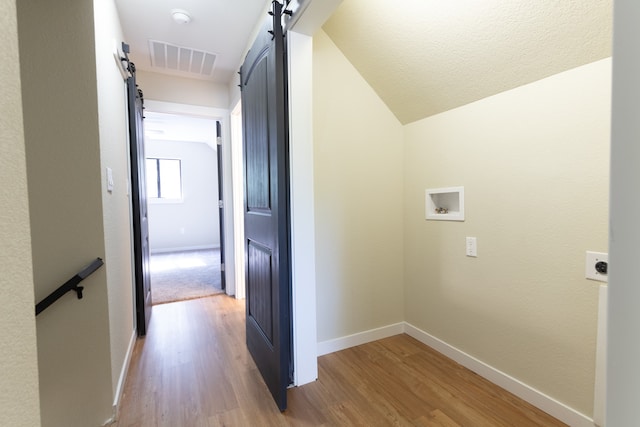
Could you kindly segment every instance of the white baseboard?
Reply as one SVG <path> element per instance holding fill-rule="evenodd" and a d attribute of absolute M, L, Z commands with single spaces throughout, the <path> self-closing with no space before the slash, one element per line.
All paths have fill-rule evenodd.
<path fill-rule="evenodd" d="M 320 356 L 338 351 L 377 340 L 400 334 L 404 332 L 404 323 L 401 322 L 383 327 L 362 332 L 335 339 L 325 341 L 317 343 L 318 356 Z"/>
<path fill-rule="evenodd" d="M 113 419 L 115 420 L 117 416 L 120 403 L 124 389 L 125 383 L 127 376 L 133 352 L 137 337 L 135 329 L 132 334 L 126 354 L 124 360 L 123 364 L 114 396 L 113 407 Z"/>
<path fill-rule="evenodd" d="M 550 397 L 517 379 L 487 364 L 406 322 L 402 322 L 383 327 L 339 338 L 318 343 L 318 356 L 320 356 L 395 335 L 405 333 L 460 364 L 495 384 L 514 394 L 529 403 L 572 427 L 595 427 L 594 421 L 585 415 Z"/>
<path fill-rule="evenodd" d="M 179 252 L 195 250 L 220 249 L 220 246 L 212 245 L 202 245 L 198 246 L 191 246 L 181 247 L 163 248 L 151 249 L 150 252 L 152 254 L 169 253 L 174 252 Z"/>
<path fill-rule="evenodd" d="M 522 382 L 500 371 L 410 324 L 405 322 L 405 332 L 409 335 L 492 382 L 572 427 L 594 427 L 593 420 L 569 407 Z"/>

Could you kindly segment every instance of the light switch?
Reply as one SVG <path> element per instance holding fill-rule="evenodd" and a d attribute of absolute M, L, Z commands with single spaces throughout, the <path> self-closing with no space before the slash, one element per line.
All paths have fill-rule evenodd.
<path fill-rule="evenodd" d="M 108 167 L 106 168 L 107 180 L 107 188 L 108 192 L 113 192 L 114 183 L 112 169 Z"/>
<path fill-rule="evenodd" d="M 473 257 L 477 257 L 477 241 L 476 237 L 466 237 L 466 256 Z"/>

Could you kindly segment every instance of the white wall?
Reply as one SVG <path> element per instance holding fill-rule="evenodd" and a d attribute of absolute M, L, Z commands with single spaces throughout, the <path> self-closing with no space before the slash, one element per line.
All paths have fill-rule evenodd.
<path fill-rule="evenodd" d="M 100 151 L 93 3 L 82 0 L 71 0 L 62 2 L 20 2 L 17 6 L 27 168 L 35 299 L 39 301 L 96 257 L 106 258 L 103 220 Z M 38 357 L 42 424 L 46 426 L 99 426 L 112 416 L 112 388 L 107 273 L 107 268 L 101 268 L 83 282 L 85 287 L 84 298 L 80 301 L 71 292 L 37 317 Z"/>
<path fill-rule="evenodd" d="M 123 384 L 135 329 L 133 287 L 130 200 L 128 188 L 129 176 L 128 168 L 129 162 L 126 84 L 119 70 L 114 57 L 114 50 L 124 39 L 113 0 L 94 0 L 95 18 L 98 104 L 100 141 L 100 167 L 102 183 L 102 196 L 106 268 L 108 293 L 112 387 L 116 404 Z M 113 170 L 114 188 L 112 192 L 107 192 L 106 168 Z"/>
<path fill-rule="evenodd" d="M 218 108 L 229 109 L 229 94 L 227 86 L 203 80 L 185 78 L 160 74 L 146 71 L 139 70 L 137 73 L 138 81 L 146 99 Z M 134 63 L 135 57 L 131 57 Z"/>
<path fill-rule="evenodd" d="M 404 317 L 403 230 L 402 126 L 369 86 L 342 54 L 324 32 L 320 31 L 313 38 L 313 121 L 315 185 L 317 316 L 318 341 L 322 342 L 402 321 Z"/>
<path fill-rule="evenodd" d="M 0 340 L 4 343 L 0 349 L 0 418 L 5 425 L 30 427 L 40 425 L 36 336 L 36 324 L 34 314 L 34 298 L 27 184 L 19 66 L 16 9 L 15 0 L 0 0 L 3 12 L 0 16 L 0 78 L 3 94 L 0 98 L 0 181 L 4 183 L 0 188 L 0 269 L 0 289 L 3 307 L 0 311 Z"/>
<path fill-rule="evenodd" d="M 216 247 L 220 247 L 219 225 L 217 160 L 216 151 L 206 144 L 194 142 L 149 140 L 145 142 L 146 157 L 181 159 L 183 199 L 181 203 L 153 201 L 148 202 L 150 248 L 152 252 L 161 252 Z"/>
<path fill-rule="evenodd" d="M 610 258 L 609 297 L 607 410 L 606 423 L 607 427 L 624 427 L 638 424 L 638 403 L 640 399 L 640 336 L 639 332 L 640 320 L 640 262 L 640 248 L 637 243 L 640 238 L 640 193 L 638 186 L 640 179 L 640 80 L 640 4 L 633 0 L 616 0 L 614 10 L 613 86 L 611 175 Z"/>

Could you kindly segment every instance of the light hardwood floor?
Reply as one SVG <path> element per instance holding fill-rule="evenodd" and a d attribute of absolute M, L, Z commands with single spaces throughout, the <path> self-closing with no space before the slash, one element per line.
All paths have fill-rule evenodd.
<path fill-rule="evenodd" d="M 289 408 L 283 413 L 279 412 L 246 349 L 244 341 L 244 303 L 223 295 L 155 306 L 147 338 L 137 341 L 117 423 L 118 427 L 143 426 L 199 427 L 212 426 L 393 426 L 490 427 L 564 426 L 564 424 L 443 356 L 407 335 L 396 336 L 320 357 L 318 381 L 288 391 Z"/>

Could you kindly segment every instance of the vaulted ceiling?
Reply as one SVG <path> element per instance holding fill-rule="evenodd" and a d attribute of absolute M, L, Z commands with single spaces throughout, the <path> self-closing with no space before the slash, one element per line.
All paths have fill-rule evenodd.
<path fill-rule="evenodd" d="M 612 0 L 405 0 L 399 3 L 380 0 L 345 0 L 324 26 L 324 30 L 402 123 L 407 123 L 481 99 L 611 55 L 612 31 Z M 206 79 L 227 84 L 233 79 L 254 28 L 261 18 L 269 0 L 116 0 L 126 38 L 131 45 L 132 57 L 140 69 Z M 202 75 L 152 66 L 149 40 L 157 40 L 167 44 L 215 54 L 216 59 L 212 74 Z M 190 24 L 178 24 L 170 19 L 170 11 L 175 8 L 187 10 L 193 16 Z"/>
<path fill-rule="evenodd" d="M 478 100 L 611 55 L 612 33 L 612 0 L 406 0 L 399 2 L 376 0 L 345 0 L 323 28 L 329 36 L 403 124 Z"/>

